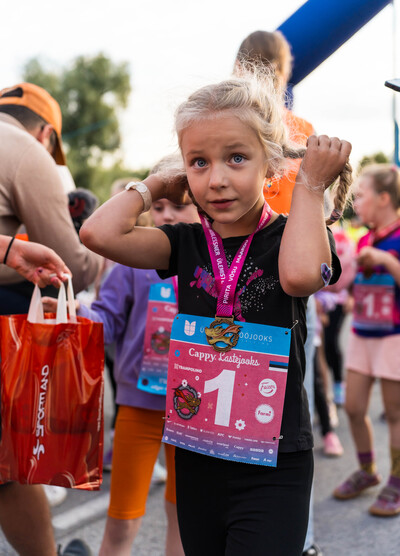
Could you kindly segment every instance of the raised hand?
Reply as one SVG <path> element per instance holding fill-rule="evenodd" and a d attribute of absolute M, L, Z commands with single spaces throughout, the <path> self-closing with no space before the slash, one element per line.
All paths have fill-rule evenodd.
<path fill-rule="evenodd" d="M 307 149 L 301 167 L 301 176 L 306 186 L 313 190 L 322 192 L 332 184 L 343 170 L 351 152 L 351 144 L 347 141 L 341 140 L 336 137 L 331 138 L 325 135 L 317 136 L 312 134 L 307 141 Z"/>

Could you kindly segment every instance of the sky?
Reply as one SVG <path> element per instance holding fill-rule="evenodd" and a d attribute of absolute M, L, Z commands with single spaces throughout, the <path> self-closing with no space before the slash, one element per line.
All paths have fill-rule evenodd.
<path fill-rule="evenodd" d="M 273 31 L 303 4 L 303 0 L 202 0 L 135 0 L 131 4 L 124 0 L 73 0 L 63 3 L 46 0 L 21 0 L 17 3 L 8 2 L 2 8 L 3 23 L 0 38 L 1 66 L 0 89 L 20 81 L 24 64 L 32 57 L 39 57 L 51 70 L 64 67 L 79 55 L 95 55 L 101 51 L 115 62 L 128 62 L 131 75 L 132 92 L 128 109 L 120 114 L 123 141 L 121 151 L 124 160 L 129 167 L 137 169 L 152 166 L 159 158 L 176 150 L 173 122 L 174 110 L 192 91 L 203 85 L 228 78 L 231 73 L 236 53 L 241 42 L 249 33 L 259 29 Z M 362 156 L 381 151 L 391 155 L 393 148 L 392 92 L 383 85 L 386 79 L 400 76 L 400 69 L 393 64 L 393 7 L 387 6 L 355 35 L 294 89 L 294 112 L 312 123 L 317 132 L 346 139 L 353 143 L 351 161 L 355 166 Z M 396 0 L 396 20 L 400 17 L 399 0 Z M 400 34 L 400 20 L 397 25 Z"/>

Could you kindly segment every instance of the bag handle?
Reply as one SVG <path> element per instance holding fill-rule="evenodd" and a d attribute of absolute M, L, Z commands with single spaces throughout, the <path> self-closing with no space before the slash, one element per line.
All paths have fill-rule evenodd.
<path fill-rule="evenodd" d="M 56 324 L 72 322 L 76 322 L 76 312 L 74 296 L 71 276 L 68 274 L 67 283 L 67 293 L 65 290 L 65 285 L 63 282 L 59 290 L 58 299 L 56 318 Z M 69 313 L 69 319 L 67 318 Z"/>
<path fill-rule="evenodd" d="M 33 292 L 30 305 L 27 319 L 29 322 L 36 323 L 55 324 L 73 322 L 77 322 L 74 295 L 71 276 L 66 274 L 67 278 L 67 293 L 63 282 L 59 288 L 57 308 L 56 319 L 45 319 L 40 289 L 36 284 Z"/>

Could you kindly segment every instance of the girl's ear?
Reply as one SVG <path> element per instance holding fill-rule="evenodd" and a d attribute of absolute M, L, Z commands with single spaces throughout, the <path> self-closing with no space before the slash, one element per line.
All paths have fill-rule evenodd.
<path fill-rule="evenodd" d="M 379 194 L 379 198 L 381 206 L 386 206 L 392 203 L 390 194 L 386 191 L 384 191 Z"/>

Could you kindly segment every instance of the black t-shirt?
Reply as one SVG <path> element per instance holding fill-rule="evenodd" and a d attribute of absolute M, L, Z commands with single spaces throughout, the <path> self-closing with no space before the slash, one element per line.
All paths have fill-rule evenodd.
<path fill-rule="evenodd" d="M 278 257 L 282 235 L 287 219 L 280 215 L 273 223 L 256 234 L 253 239 L 238 282 L 234 312 L 236 320 L 282 327 L 292 329 L 289 365 L 281 432 L 280 451 L 289 452 L 311 449 L 313 445 L 311 426 L 307 398 L 303 385 L 305 365 L 304 343 L 306 339 L 306 312 L 307 298 L 297 298 L 288 296 L 283 290 L 279 282 Z M 204 232 L 200 224 L 179 224 L 175 225 L 165 225 L 160 228 L 169 238 L 171 245 L 170 269 L 157 272 L 161 278 L 178 275 L 178 300 L 179 312 L 199 316 L 214 317 L 216 312 L 217 295 L 211 261 Z M 229 267 L 245 236 L 222 239 Z M 328 229 L 332 258 L 333 275 L 331 283 L 337 282 L 341 272 L 340 263 L 336 253 L 332 232 Z"/>

